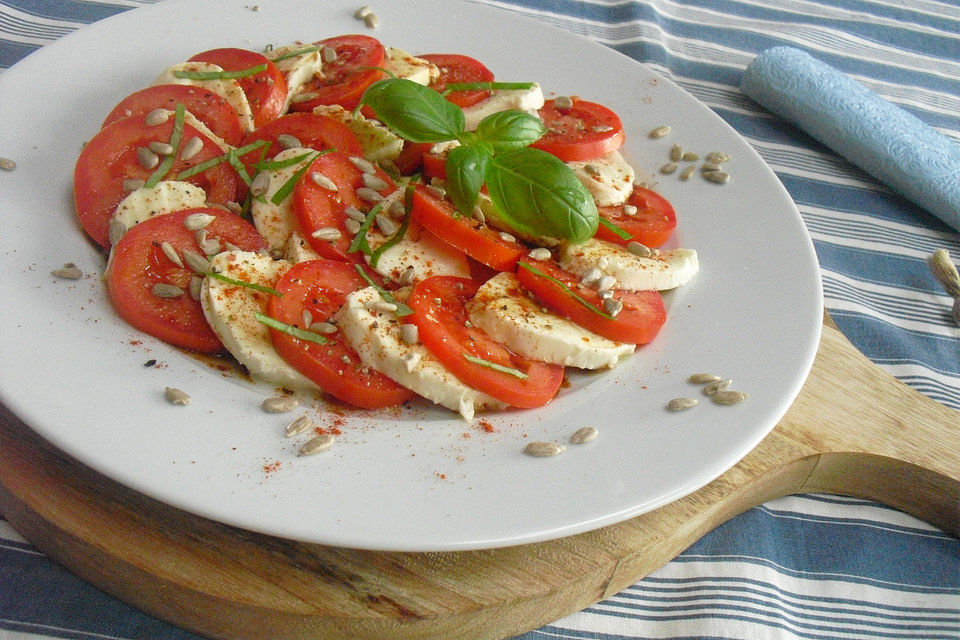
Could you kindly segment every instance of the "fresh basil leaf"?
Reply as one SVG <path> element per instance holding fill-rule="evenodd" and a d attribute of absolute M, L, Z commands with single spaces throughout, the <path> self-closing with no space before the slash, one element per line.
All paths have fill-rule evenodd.
<path fill-rule="evenodd" d="M 491 159 L 491 155 L 477 145 L 457 146 L 449 151 L 446 162 L 446 191 L 458 211 L 466 216 L 471 215 L 478 198 L 480 190 L 484 182 L 487 168 Z"/>
<path fill-rule="evenodd" d="M 491 145 L 495 152 L 501 153 L 524 147 L 536 141 L 546 132 L 546 128 L 540 119 L 528 113 L 512 110 L 493 113 L 481 120 L 477 128 L 476 133 L 480 139 Z"/>
<path fill-rule="evenodd" d="M 595 234 L 599 217 L 593 197 L 567 165 L 553 155 L 535 148 L 526 147 L 492 157 L 486 173 L 486 184 L 490 197 L 502 220 L 518 231 L 532 235 L 562 238 L 575 243 L 584 242 Z"/>
<path fill-rule="evenodd" d="M 392 78 L 379 81 L 370 86 L 363 94 L 359 104 L 370 106 L 379 120 L 400 137 L 415 143 L 440 142 L 457 139 L 465 128 L 465 119 L 461 109 L 441 96 L 437 91 L 409 80 Z"/>

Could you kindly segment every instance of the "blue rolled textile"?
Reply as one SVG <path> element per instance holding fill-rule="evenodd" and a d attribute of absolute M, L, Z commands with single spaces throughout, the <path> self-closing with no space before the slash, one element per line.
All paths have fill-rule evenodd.
<path fill-rule="evenodd" d="M 890 103 L 844 74 L 798 49 L 783 46 L 762 51 L 748 66 L 741 81 L 741 91 L 759 104 L 795 124 L 825 145 L 956 229 L 960 231 L 960 145 L 909 113 Z"/>

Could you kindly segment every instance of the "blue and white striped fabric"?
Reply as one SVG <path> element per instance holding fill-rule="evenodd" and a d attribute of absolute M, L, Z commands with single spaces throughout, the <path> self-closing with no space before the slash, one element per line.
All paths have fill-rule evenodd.
<path fill-rule="evenodd" d="M 626 53 L 680 84 L 732 124 L 770 164 L 797 203 L 814 240 L 821 266 L 827 307 L 842 331 L 872 360 L 899 379 L 949 407 L 960 409 L 960 331 L 950 318 L 951 300 L 931 275 L 925 260 L 937 247 L 960 259 L 960 235 L 795 128 L 753 104 L 738 88 L 743 70 L 759 51 L 782 44 L 797 47 L 844 72 L 953 139 L 960 141 L 960 0 L 650 0 L 480 0 L 579 33 Z M 911 517 L 870 501 L 808 494 L 780 499 L 758 507 L 716 529 L 666 566 L 626 590 L 586 610 L 520 636 L 522 640 L 554 638 L 629 639 L 871 639 L 960 640 L 960 541 Z M 196 637 L 121 604 L 54 565 L 0 519 L 0 640 L 56 638 L 146 638 L 176 640 Z M 85 24 L 147 2 L 123 1 L 0 0 L 0 67 L 5 68 L 41 46 Z"/>

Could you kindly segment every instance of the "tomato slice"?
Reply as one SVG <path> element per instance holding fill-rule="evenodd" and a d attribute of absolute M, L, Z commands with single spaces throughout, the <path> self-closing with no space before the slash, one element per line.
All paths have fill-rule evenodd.
<path fill-rule="evenodd" d="M 446 155 L 429 152 L 422 154 L 422 162 L 423 174 L 428 178 L 446 179 Z"/>
<path fill-rule="evenodd" d="M 126 179 L 148 180 L 154 170 L 142 167 L 137 158 L 138 148 L 147 147 L 151 141 L 168 142 L 174 127 L 174 117 L 161 125 L 147 126 L 142 116 L 129 116 L 116 121 L 104 128 L 94 136 L 81 152 L 74 170 L 74 201 L 79 221 L 91 238 L 103 247 L 109 246 L 108 223 L 116 207 L 126 195 L 123 184 Z M 227 163 L 221 163 L 186 180 L 205 190 L 207 202 L 222 204 L 236 200 L 240 181 L 233 169 Z M 172 179 L 181 171 L 205 161 L 222 155 L 222 150 L 211 140 L 189 125 L 183 124 L 182 145 L 195 136 L 203 141 L 203 148 L 187 161 L 177 158 L 166 177 Z"/>
<path fill-rule="evenodd" d="M 591 160 L 610 153 L 621 147 L 625 136 L 620 118 L 611 110 L 599 104 L 574 98 L 572 107 L 568 109 L 556 109 L 555 100 L 547 100 L 538 113 L 549 131 L 531 145 L 556 156 L 565 162 Z"/>
<path fill-rule="evenodd" d="M 336 52 L 336 57 L 332 62 L 324 64 L 322 78 L 316 76 L 304 85 L 300 95 L 315 94 L 312 99 L 292 102 L 291 110 L 309 112 L 316 106 L 338 104 L 349 110 L 355 108 L 363 92 L 376 81 L 386 76 L 381 68 L 386 56 L 385 47 L 375 38 L 359 34 L 349 34 L 326 39 L 314 43 L 315 46 L 332 49 Z"/>
<path fill-rule="evenodd" d="M 645 344 L 652 341 L 667 319 L 661 295 L 656 291 L 634 291 L 614 290 L 613 298 L 622 302 L 622 310 L 613 318 L 601 315 L 604 309 L 602 300 L 595 290 L 579 285 L 579 278 L 565 271 L 551 261 L 518 262 L 517 275 L 522 285 L 536 297 L 542 304 L 556 313 L 601 336 L 617 341 L 635 344 Z"/>
<path fill-rule="evenodd" d="M 482 82 L 494 82 L 494 74 L 480 62 L 469 56 L 458 54 L 425 54 L 418 56 L 436 65 L 440 72 L 439 78 L 429 86 L 440 92 L 446 91 L 446 84 L 453 83 Z M 475 105 L 490 96 L 490 90 L 472 90 L 468 91 L 452 91 L 446 96 L 447 100 L 463 108 Z"/>
<path fill-rule="evenodd" d="M 217 352 L 223 348 L 220 341 L 205 319 L 200 302 L 193 299 L 188 292 L 191 279 L 195 274 L 189 267 L 176 265 L 161 249 L 161 243 L 168 242 L 181 256 L 186 249 L 202 255 L 196 240 L 196 233 L 184 227 L 184 218 L 193 213 L 207 213 L 216 217 L 205 229 L 209 238 L 219 238 L 222 243 L 229 242 L 243 250 L 254 251 L 267 247 L 266 243 L 253 226 L 241 218 L 222 209 L 205 207 L 179 211 L 147 219 L 130 229 L 113 248 L 107 272 L 107 286 L 112 303 L 120 316 L 137 329 L 173 345 L 207 353 Z M 180 288 L 185 293 L 173 298 L 158 297 L 151 289 L 158 284 L 169 284 Z"/>
<path fill-rule="evenodd" d="M 414 220 L 443 240 L 477 261 L 498 271 L 511 270 L 525 251 L 525 247 L 516 240 L 505 239 L 498 231 L 473 218 L 458 214 L 451 203 L 434 196 L 426 187 L 417 186 L 414 191 L 411 214 Z"/>
<path fill-rule="evenodd" d="M 333 152 L 317 157 L 292 192 L 291 208 L 297 218 L 300 229 L 305 239 L 318 254 L 327 259 L 356 262 L 362 262 L 364 256 L 359 252 L 347 252 L 353 237 L 344 224 L 348 218 L 345 212 L 351 206 L 366 213 L 372 205 L 357 195 L 357 189 L 365 186 L 362 170 L 354 165 L 347 153 Z M 396 187 L 391 178 L 377 167 L 374 174 L 388 186 L 378 191 L 383 197 L 394 191 Z M 340 231 L 341 238 L 333 241 L 316 238 L 312 234 L 320 229 L 332 227 Z M 312 172 L 319 172 L 331 180 L 338 187 L 335 191 L 319 185 L 309 177 Z"/>
<path fill-rule="evenodd" d="M 283 110 L 287 95 L 287 86 L 285 78 L 274 63 L 260 53 L 238 48 L 219 48 L 198 53 L 189 59 L 190 62 L 204 62 L 217 65 L 226 71 L 241 71 L 266 64 L 266 69 L 256 74 L 239 78 L 237 80 L 250 105 L 256 127 L 260 127 L 279 116 Z"/>
<path fill-rule="evenodd" d="M 177 103 L 182 103 L 188 111 L 209 128 L 211 132 L 225 141 L 229 145 L 237 147 L 244 135 L 240 119 L 230 105 L 220 96 L 199 86 L 168 84 L 148 87 L 126 97 L 108 114 L 102 126 L 106 126 L 119 119 L 135 115 L 142 116 L 157 108 L 162 108 L 174 111 Z"/>
<path fill-rule="evenodd" d="M 413 393 L 382 374 L 363 365 L 356 353 L 339 333 L 325 335 L 326 344 L 318 344 L 292 336 L 271 327 L 270 332 L 275 348 L 284 360 L 331 395 L 354 406 L 371 409 L 396 405 L 413 397 Z M 369 286 L 350 263 L 326 260 L 313 260 L 295 264 L 274 285 L 283 297 L 271 296 L 267 306 L 267 314 L 274 319 L 287 324 L 304 328 L 304 311 L 309 311 L 314 322 L 324 322 L 343 305 L 349 293 Z"/>
<path fill-rule="evenodd" d="M 598 207 L 599 214 L 630 235 L 629 239 L 622 238 L 602 224 L 598 226 L 596 237 L 620 245 L 635 241 L 650 247 L 659 247 L 669 239 L 677 223 L 675 209 L 663 196 L 649 189 L 636 185 L 626 204 L 637 208 L 634 214 L 625 214 L 623 206 L 613 207 Z"/>
<path fill-rule="evenodd" d="M 282 116 L 251 132 L 244 138 L 241 147 L 262 140 L 271 142 L 265 151 L 261 149 L 253 151 L 241 156 L 241 160 L 251 175 L 253 175 L 253 166 L 262 158 L 271 158 L 284 149 L 278 142 L 279 135 L 286 134 L 294 136 L 302 145 L 316 150 L 335 149 L 351 155 L 363 156 L 363 150 L 358 140 L 345 124 L 330 117 L 309 113 L 295 113 Z"/>
<path fill-rule="evenodd" d="M 423 168 L 425 154 L 427 154 L 432 147 L 434 143 L 416 143 L 404 141 L 402 149 L 398 157 L 394 162 L 401 175 L 411 175 Z"/>
<path fill-rule="evenodd" d="M 426 348 L 449 370 L 464 383 L 493 397 L 516 407 L 531 408 L 543 406 L 555 396 L 563 379 L 563 367 L 531 360 L 515 354 L 469 323 L 465 304 L 476 292 L 479 285 L 470 279 L 447 276 L 432 276 L 415 285 L 407 304 L 415 311 L 409 318 L 417 327 L 420 339 Z M 516 371 L 520 376 L 492 368 L 490 364 Z M 468 356 L 488 363 L 483 364 L 470 360 Z"/>

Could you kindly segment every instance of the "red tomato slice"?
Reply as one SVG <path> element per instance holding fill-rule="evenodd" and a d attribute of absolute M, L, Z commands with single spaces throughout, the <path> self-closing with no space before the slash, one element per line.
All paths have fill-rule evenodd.
<path fill-rule="evenodd" d="M 286 79 L 273 62 L 261 54 L 256 52 L 237 48 L 220 48 L 199 53 L 190 58 L 189 62 L 204 62 L 217 65 L 226 71 L 241 71 L 265 64 L 267 69 L 256 74 L 237 79 L 250 105 L 254 118 L 255 127 L 259 127 L 276 118 L 282 113 L 285 104 L 287 93 Z"/>
<path fill-rule="evenodd" d="M 571 109 L 558 110 L 554 100 L 547 100 L 538 113 L 549 131 L 531 145 L 553 154 L 565 162 L 590 160 L 612 152 L 620 148 L 624 140 L 623 126 L 618 116 L 612 111 L 602 105 L 574 98 Z"/>
<path fill-rule="evenodd" d="M 220 96 L 206 89 L 197 86 L 168 84 L 152 86 L 132 94 L 120 102 L 107 117 L 103 123 L 104 127 L 121 118 L 137 115 L 142 116 L 157 108 L 163 108 L 173 112 L 177 103 L 182 103 L 188 111 L 209 128 L 211 132 L 218 136 L 231 146 L 238 146 L 244 134 L 240 120 L 233 108 Z"/>
<path fill-rule="evenodd" d="M 344 224 L 347 218 L 345 211 L 347 207 L 352 206 L 365 212 L 371 208 L 371 204 L 357 196 L 356 190 L 364 186 L 363 173 L 350 159 L 348 153 L 334 152 L 318 157 L 295 187 L 292 195 L 291 206 L 303 235 L 312 248 L 325 259 L 360 262 L 364 259 L 360 252 L 347 253 L 353 237 Z M 315 238 L 312 234 L 320 229 L 330 227 L 340 230 L 341 236 L 339 240 L 332 241 Z M 309 177 L 312 172 L 319 172 L 337 184 L 336 192 L 321 186 Z M 386 173 L 377 167 L 375 175 L 389 185 L 380 191 L 381 196 L 395 191 L 396 186 Z"/>
<path fill-rule="evenodd" d="M 79 221 L 90 237 L 103 247 L 109 246 L 108 223 L 115 209 L 127 194 L 122 185 L 126 179 L 147 180 L 155 170 L 142 167 L 137 159 L 137 148 L 148 146 L 151 141 L 168 142 L 174 126 L 174 117 L 161 125 L 147 126 L 142 116 L 131 116 L 116 121 L 99 131 L 82 150 L 74 170 L 74 200 Z M 240 181 L 233 169 L 225 163 L 221 163 L 186 180 L 205 190 L 207 202 L 222 204 L 236 200 Z M 184 124 L 181 143 L 185 144 L 192 136 L 203 140 L 203 148 L 187 161 L 177 159 L 166 177 L 171 180 L 181 171 L 205 161 L 222 155 L 222 150 L 211 140 L 189 125 Z"/>
<path fill-rule="evenodd" d="M 244 146 L 260 140 L 265 140 L 271 143 L 265 150 L 259 149 L 242 156 L 241 160 L 252 177 L 253 167 L 261 158 L 271 158 L 284 149 L 276 140 L 282 133 L 296 137 L 304 147 L 320 150 L 332 148 L 350 155 L 363 156 L 363 150 L 358 140 L 345 124 L 330 117 L 309 113 L 295 113 L 282 116 L 248 134 L 240 146 Z"/>
<path fill-rule="evenodd" d="M 428 178 L 446 179 L 446 156 L 441 154 L 427 152 L 422 155 L 423 174 Z"/>
<path fill-rule="evenodd" d="M 417 186 L 414 193 L 411 214 L 414 220 L 443 240 L 472 258 L 498 271 L 511 270 L 525 251 L 525 246 L 514 240 L 505 240 L 498 231 L 471 217 L 459 215 L 451 204 L 430 194 L 426 187 Z"/>
<path fill-rule="evenodd" d="M 395 164 L 401 175 L 412 175 L 421 169 L 424 165 L 424 159 L 425 155 L 433 145 L 432 143 L 413 143 L 408 141 L 404 141 L 401 153 L 395 161 Z"/>
<path fill-rule="evenodd" d="M 617 341 L 636 344 L 644 344 L 652 341 L 667 319 L 662 299 L 658 291 L 634 291 L 615 290 L 613 296 L 622 303 L 623 308 L 613 319 L 601 315 L 603 303 L 595 290 L 580 285 L 577 277 L 563 270 L 553 262 L 546 261 L 518 262 L 517 275 L 522 285 L 536 297 L 542 304 L 556 313 L 601 336 Z M 540 275 L 525 267 L 536 270 L 545 275 Z M 572 296 L 571 291 L 577 295 L 583 302 Z M 549 278 L 562 282 L 565 288 Z M 583 303 L 591 304 L 592 310 Z"/>
<path fill-rule="evenodd" d="M 457 54 L 426 54 L 418 56 L 436 65 L 440 71 L 440 77 L 429 86 L 442 93 L 448 83 L 487 82 L 494 82 L 494 74 L 480 62 L 468 56 Z M 453 91 L 446 96 L 447 100 L 463 108 L 474 105 L 490 96 L 490 90 L 474 90 L 470 91 Z"/>
<path fill-rule="evenodd" d="M 217 352 L 223 347 L 206 320 L 199 302 L 188 294 L 190 281 L 195 274 L 189 267 L 179 266 L 172 262 L 161 249 L 161 242 L 168 242 L 181 256 L 185 249 L 203 255 L 197 244 L 195 232 L 185 229 L 184 220 L 189 214 L 201 212 L 217 216 L 206 228 L 209 237 L 218 238 L 224 243 L 229 242 L 244 250 L 255 251 L 268 245 L 252 225 L 235 215 L 218 208 L 199 208 L 184 210 L 150 218 L 130 229 L 114 247 L 107 271 L 107 286 L 112 303 L 121 317 L 137 329 L 173 345 L 207 353 Z M 186 293 L 174 298 L 160 298 L 152 292 L 152 286 L 163 283 L 175 285 Z"/>
<path fill-rule="evenodd" d="M 413 397 L 413 393 L 382 374 L 362 365 L 358 355 L 338 333 L 325 335 L 327 344 L 317 344 L 271 328 L 270 332 L 275 348 L 284 360 L 327 392 L 339 399 L 354 406 L 371 409 L 396 405 Z M 304 328 L 304 311 L 310 311 L 314 322 L 325 321 L 343 305 L 348 294 L 369 285 L 356 271 L 354 265 L 343 262 L 324 260 L 314 260 L 295 264 L 280 278 L 275 287 L 283 296 L 270 296 L 267 307 L 267 314 L 274 319 L 287 324 Z"/>
<path fill-rule="evenodd" d="M 301 94 L 317 94 L 311 100 L 295 101 L 291 106 L 291 110 L 308 112 L 318 105 L 338 104 L 349 110 L 355 108 L 363 92 L 376 81 L 386 76 L 378 67 L 382 67 L 386 54 L 384 46 L 376 39 L 366 35 L 354 34 L 338 36 L 315 42 L 315 46 L 333 49 L 337 55 L 333 62 L 324 64 L 322 79 L 316 76 L 303 87 Z"/>
<path fill-rule="evenodd" d="M 649 189 L 636 185 L 626 204 L 636 207 L 636 213 L 627 215 L 622 206 L 614 207 L 598 207 L 598 213 L 627 233 L 632 237 L 624 239 L 602 224 L 598 226 L 596 237 L 620 245 L 625 245 L 633 240 L 649 247 L 659 247 L 669 239 L 677 223 L 675 210 L 663 196 Z"/>
<path fill-rule="evenodd" d="M 468 318 L 464 304 L 477 292 L 478 284 L 469 279 L 450 276 L 433 276 L 416 284 L 407 304 L 415 311 L 409 318 L 417 327 L 420 339 L 427 349 L 462 382 L 491 396 L 516 407 L 531 408 L 543 406 L 555 396 L 563 379 L 563 367 L 535 361 L 516 355 L 482 331 L 466 322 Z M 488 363 L 518 371 L 524 378 L 470 360 L 466 356 L 480 359 Z"/>

